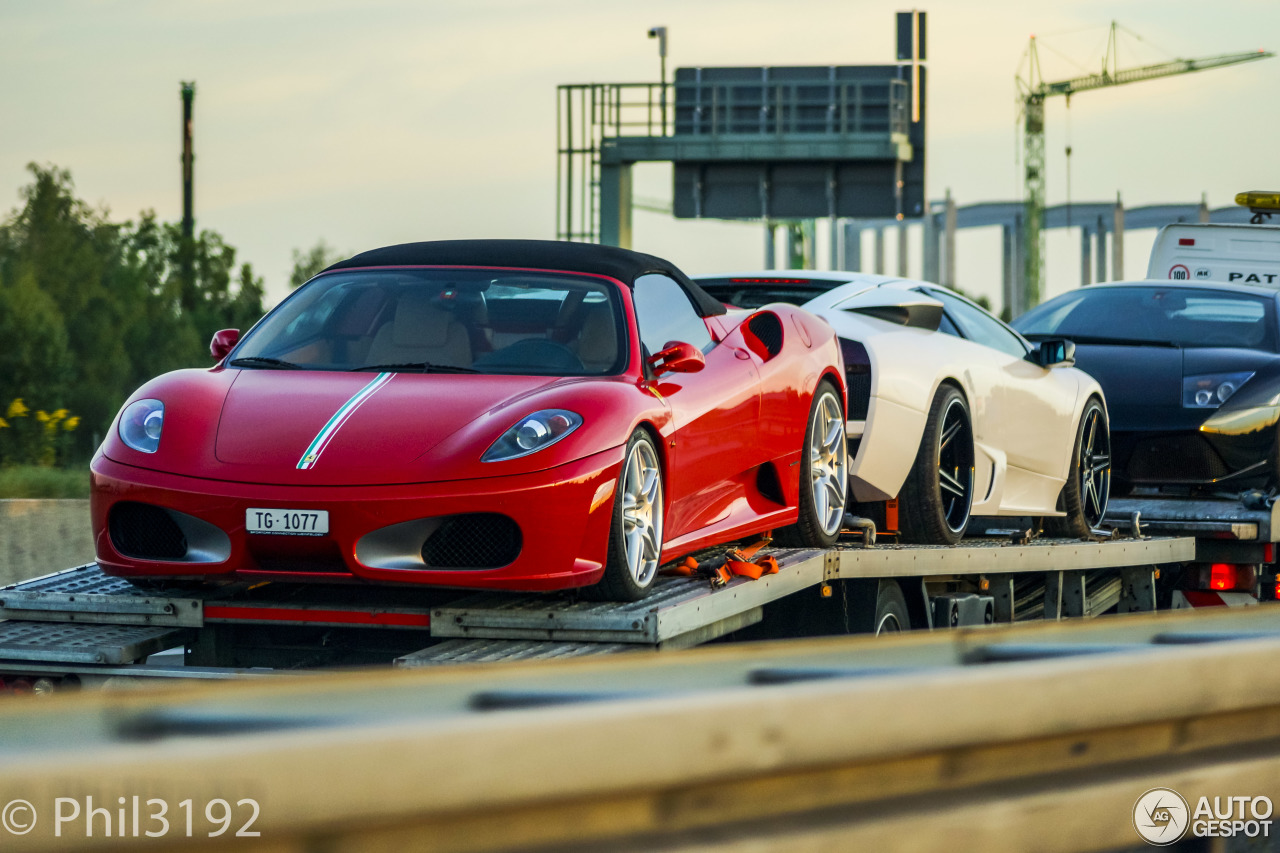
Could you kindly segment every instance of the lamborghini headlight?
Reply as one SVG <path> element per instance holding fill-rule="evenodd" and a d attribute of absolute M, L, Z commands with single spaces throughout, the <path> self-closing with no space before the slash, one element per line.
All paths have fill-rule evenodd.
<path fill-rule="evenodd" d="M 121 438 L 127 446 L 144 453 L 153 453 L 157 451 L 163 427 L 164 413 L 164 406 L 161 401 L 153 399 L 143 399 L 130 404 L 121 415 L 118 431 Z"/>
<path fill-rule="evenodd" d="M 564 438 L 583 424 L 583 418 L 575 412 L 559 409 L 550 409 L 536 412 L 520 420 L 495 441 L 482 456 L 481 462 L 501 461 L 523 457 L 548 447 Z"/>
<path fill-rule="evenodd" d="M 1216 408 L 1224 403 L 1247 381 L 1253 376 L 1254 372 L 1238 372 L 1234 373 L 1211 374 L 1183 377 L 1182 405 L 1187 408 L 1211 409 Z"/>

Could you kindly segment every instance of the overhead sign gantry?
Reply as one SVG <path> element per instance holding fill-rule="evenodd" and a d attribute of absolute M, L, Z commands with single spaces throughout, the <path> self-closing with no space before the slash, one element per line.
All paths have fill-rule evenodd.
<path fill-rule="evenodd" d="M 592 241 L 627 247 L 631 243 L 632 167 L 637 162 L 670 162 L 674 165 L 673 212 L 677 218 L 709 218 L 771 221 L 842 217 L 908 219 L 925 214 L 924 14 L 904 12 L 899 21 L 899 65 L 677 68 L 672 83 L 575 84 L 559 86 L 557 235 L 560 239 Z"/>

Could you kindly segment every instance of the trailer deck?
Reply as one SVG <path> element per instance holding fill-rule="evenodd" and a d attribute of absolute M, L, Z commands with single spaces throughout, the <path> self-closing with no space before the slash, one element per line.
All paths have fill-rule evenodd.
<path fill-rule="evenodd" d="M 1024 544 L 990 536 L 952 548 L 891 545 L 865 547 L 849 544 L 828 550 L 774 549 L 780 572 L 755 580 L 739 578 L 719 589 L 698 578 L 664 577 L 644 600 L 632 603 L 582 601 L 571 593 L 540 595 L 372 587 L 242 583 L 198 588 L 144 587 L 104 575 L 94 563 L 0 589 L 0 654 L 0 674 L 63 673 L 92 678 L 123 670 L 160 677 L 206 676 L 226 668 L 237 673 L 263 671 L 225 651 L 230 637 L 251 628 L 346 629 L 369 638 L 381 633 L 381 661 L 411 667 L 491 660 L 535 659 L 695 646 L 762 622 L 767 606 L 808 589 L 827 595 L 834 581 L 885 578 L 979 576 L 995 600 L 995 622 L 1019 620 L 1019 580 L 1037 579 L 1031 599 L 1037 613 L 1055 616 L 1093 616 L 1120 602 L 1122 610 L 1154 610 L 1153 573 L 1157 565 L 1194 559 L 1196 544 L 1191 538 L 1116 539 L 1107 541 L 1039 540 Z M 298 641 L 299 663 L 289 664 L 287 652 L 279 652 L 267 668 L 321 665 L 300 652 L 306 641 Z M 163 664 L 145 663 L 152 654 L 180 647 L 183 657 L 170 653 Z M 1114 569 L 1101 584 L 1096 572 Z"/>

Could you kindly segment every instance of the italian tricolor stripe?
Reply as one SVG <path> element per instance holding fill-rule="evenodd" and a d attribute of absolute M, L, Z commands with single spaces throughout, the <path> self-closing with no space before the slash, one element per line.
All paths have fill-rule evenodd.
<path fill-rule="evenodd" d="M 304 452 L 296 467 L 301 470 L 309 469 L 314 466 L 332 438 L 342 426 L 364 402 L 393 377 L 394 373 L 381 373 L 352 397 L 332 415 Z"/>

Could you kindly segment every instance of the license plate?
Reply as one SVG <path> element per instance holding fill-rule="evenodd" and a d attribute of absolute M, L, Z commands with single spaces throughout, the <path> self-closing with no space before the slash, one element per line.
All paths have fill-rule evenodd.
<path fill-rule="evenodd" d="M 324 535 L 328 533 L 328 511 L 281 509 L 249 508 L 246 512 L 246 531 L 252 534 L 266 534 L 312 536 Z"/>

